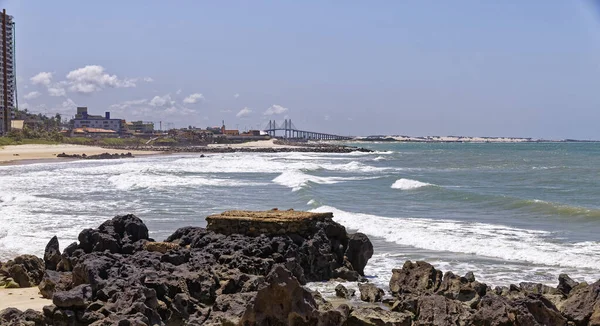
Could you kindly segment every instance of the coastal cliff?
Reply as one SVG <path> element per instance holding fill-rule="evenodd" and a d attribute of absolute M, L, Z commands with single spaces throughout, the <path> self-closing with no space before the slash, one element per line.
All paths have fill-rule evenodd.
<path fill-rule="evenodd" d="M 408 262 L 394 271 L 387 292 L 368 282 L 364 275 L 364 268 L 373 253 L 373 245 L 363 233 L 348 234 L 345 228 L 332 220 L 332 214 L 273 210 L 265 212 L 231 211 L 209 216 L 207 228 L 181 227 L 162 243 L 150 239 L 146 225 L 135 215 L 118 216 L 105 222 L 96 229 L 85 229 L 79 234 L 78 241 L 69 245 L 61 252 L 59 241 L 55 236 L 48 242 L 43 260 L 27 254 L 0 265 L 0 285 L 12 287 L 38 286 L 42 295 L 53 300 L 42 312 L 10 308 L 0 311 L 0 325 L 341 325 L 600 325 L 600 282 L 589 285 L 575 282 L 565 275 L 560 275 L 558 288 L 530 283 L 493 288 L 477 281 L 472 273 L 462 276 L 442 272 L 425 262 Z M 341 301 L 327 302 L 320 294 L 305 287 L 306 282 L 336 281 L 359 282 L 360 301 L 353 298 L 354 292 L 340 284 L 334 289 Z"/>

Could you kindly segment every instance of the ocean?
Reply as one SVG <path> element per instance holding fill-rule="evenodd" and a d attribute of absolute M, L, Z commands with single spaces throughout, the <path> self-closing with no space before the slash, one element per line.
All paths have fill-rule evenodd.
<path fill-rule="evenodd" d="M 336 220 L 350 230 L 366 233 L 374 244 L 375 252 L 366 269 L 367 277 L 382 287 L 388 283 L 392 268 L 400 268 L 406 260 L 425 260 L 444 272 L 449 270 L 461 275 L 472 270 L 478 280 L 493 286 L 526 281 L 556 285 L 559 273 L 566 273 L 576 280 L 596 281 L 600 276 L 600 143 L 522 143 L 518 144 L 428 143 L 360 143 L 355 145 L 374 149 L 374 153 L 329 154 L 317 153 L 252 153 L 210 154 L 203 158 L 196 154 L 162 155 L 119 160 L 71 161 L 0 166 L 0 261 L 25 253 L 43 255 L 44 247 L 52 236 L 57 235 L 62 248 L 75 241 L 81 229 L 93 227 L 116 215 L 132 213 L 143 219 L 150 229 L 150 236 L 157 240 L 163 239 L 182 226 L 205 226 L 206 215 L 233 209 L 264 210 L 274 208 L 333 212 Z"/>

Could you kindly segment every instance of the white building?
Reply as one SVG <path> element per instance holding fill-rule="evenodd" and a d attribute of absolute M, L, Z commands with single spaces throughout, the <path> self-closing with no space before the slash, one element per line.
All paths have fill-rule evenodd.
<path fill-rule="evenodd" d="M 11 119 L 12 111 L 14 107 L 15 81 L 14 66 L 15 68 L 14 47 L 14 26 L 13 17 L 6 14 L 6 9 L 0 13 L 0 135 L 9 131 L 11 126 Z"/>

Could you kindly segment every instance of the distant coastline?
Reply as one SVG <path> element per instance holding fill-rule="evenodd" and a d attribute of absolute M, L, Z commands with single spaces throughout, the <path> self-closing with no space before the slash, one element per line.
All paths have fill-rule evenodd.
<path fill-rule="evenodd" d="M 595 143 L 600 141 L 596 140 L 588 140 L 566 139 L 559 140 L 547 139 L 540 139 L 517 137 L 478 137 L 456 136 L 404 136 L 392 135 L 388 136 L 380 135 L 374 135 L 376 136 L 356 137 L 351 141 L 356 142 L 390 142 L 433 143 L 554 143 L 558 142 L 562 143 L 569 142 L 576 142 Z"/>

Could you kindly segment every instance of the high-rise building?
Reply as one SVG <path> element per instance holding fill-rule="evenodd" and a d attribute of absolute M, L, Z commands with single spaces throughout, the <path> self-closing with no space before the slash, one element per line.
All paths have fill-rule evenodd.
<path fill-rule="evenodd" d="M 7 133 L 10 129 L 11 125 L 11 118 L 14 106 L 15 98 L 15 76 L 14 37 L 15 35 L 13 17 L 6 14 L 6 10 L 4 8 L 0 15 L 0 135 Z"/>

